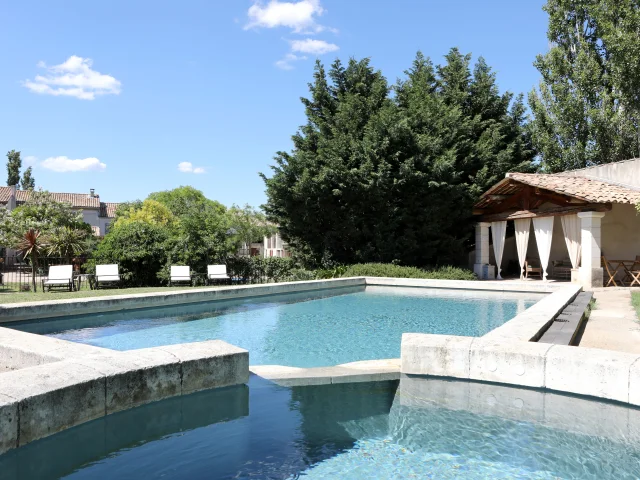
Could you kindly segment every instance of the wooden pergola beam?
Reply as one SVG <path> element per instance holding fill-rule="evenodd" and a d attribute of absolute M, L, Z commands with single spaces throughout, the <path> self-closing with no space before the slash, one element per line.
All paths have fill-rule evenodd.
<path fill-rule="evenodd" d="M 505 197 L 502 199 L 495 198 L 498 202 L 497 204 L 488 208 L 474 209 L 473 215 L 498 215 L 504 212 L 515 209 L 526 210 L 536 209 L 545 203 L 550 203 L 560 206 L 585 206 L 590 204 L 586 201 L 547 190 L 535 187 L 524 185 L 519 191 L 511 195 L 489 195 L 493 201 L 494 197 Z"/>
<path fill-rule="evenodd" d="M 608 203 L 609 204 L 590 204 L 574 206 L 569 206 L 557 207 L 543 210 L 535 209 L 521 210 L 484 215 L 478 220 L 485 222 L 512 220 L 524 218 L 529 218 L 557 216 L 573 214 L 581 212 L 590 211 L 606 212 L 612 210 L 612 205 Z"/>

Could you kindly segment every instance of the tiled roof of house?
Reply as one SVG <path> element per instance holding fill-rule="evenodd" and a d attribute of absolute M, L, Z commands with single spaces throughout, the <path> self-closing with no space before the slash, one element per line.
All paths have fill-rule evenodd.
<path fill-rule="evenodd" d="M 73 207 L 92 208 L 100 208 L 100 200 L 98 195 L 92 197 L 88 194 L 70 193 L 62 193 L 50 192 L 50 194 L 55 201 L 59 202 L 70 203 Z M 11 191 L 11 187 L 0 187 L 0 203 L 7 203 L 9 199 Z M 30 192 L 23 190 L 16 190 L 16 199 L 17 203 L 23 203 L 29 198 Z"/>
<path fill-rule="evenodd" d="M 507 178 L 535 187 L 574 197 L 592 203 L 612 203 L 635 204 L 640 202 L 640 190 L 633 189 L 606 182 L 578 176 L 572 176 L 565 174 L 538 174 L 508 173 Z"/>
<path fill-rule="evenodd" d="M 104 217 L 114 217 L 118 203 L 101 202 L 98 195 L 92 196 L 88 194 L 72 193 L 65 193 L 49 192 L 53 199 L 58 202 L 71 204 L 73 208 L 84 208 L 99 209 L 99 216 Z M 8 203 L 11 193 L 11 187 L 0 187 L 0 205 Z M 19 205 L 27 201 L 30 195 L 30 191 L 20 190 L 16 190 L 16 203 Z"/>
<path fill-rule="evenodd" d="M 100 212 L 99 216 L 102 217 L 112 218 L 115 217 L 115 212 L 117 208 L 119 205 L 119 203 L 105 202 L 101 202 L 100 207 Z"/>

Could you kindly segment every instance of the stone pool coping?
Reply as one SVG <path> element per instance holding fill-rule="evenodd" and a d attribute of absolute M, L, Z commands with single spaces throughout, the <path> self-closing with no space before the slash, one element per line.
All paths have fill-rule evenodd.
<path fill-rule="evenodd" d="M 0 324 L 17 321 L 43 319 L 112 311 L 158 307 L 172 305 L 256 297 L 269 295 L 310 291 L 355 286 L 366 286 L 365 277 L 352 277 L 352 278 L 266 284 L 203 288 L 133 294 L 65 299 L 59 300 L 29 302 L 0 305 Z"/>
<path fill-rule="evenodd" d="M 278 365 L 269 365 L 251 366 L 250 371 L 254 374 L 278 384 L 278 385 L 291 387 L 296 386 L 321 385 L 341 383 L 353 383 L 375 381 L 398 380 L 400 376 L 400 358 L 396 359 L 388 359 L 352 362 L 328 367 L 303 368 Z"/>
<path fill-rule="evenodd" d="M 0 454 L 12 448 L 16 448 L 74 426 L 120 411 L 163 399 L 208 389 L 247 383 L 249 375 L 247 351 L 219 340 L 167 346 L 121 352 L 86 346 L 77 349 L 70 345 L 54 349 L 56 342 L 44 342 L 45 348 L 52 348 L 47 359 L 40 364 L 0 374 Z M 18 339 L 14 343 L 14 351 L 27 338 Z"/>
<path fill-rule="evenodd" d="M 484 337 L 479 338 L 426 334 L 404 333 L 401 346 L 401 372 L 405 374 L 434 376 L 483 381 L 511 385 L 539 388 L 611 400 L 640 407 L 640 355 L 591 348 L 537 343 L 513 339 L 509 340 Z"/>

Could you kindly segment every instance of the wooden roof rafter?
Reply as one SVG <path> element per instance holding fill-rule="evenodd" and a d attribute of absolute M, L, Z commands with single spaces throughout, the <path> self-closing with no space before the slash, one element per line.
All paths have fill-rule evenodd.
<path fill-rule="evenodd" d="M 544 204 L 548 203 L 562 207 L 565 206 L 584 206 L 590 204 L 587 201 L 541 188 L 528 185 L 522 183 L 511 179 L 507 177 L 484 194 L 474 209 L 474 215 L 484 215 L 482 216 L 495 215 L 509 211 L 530 210 L 535 210 Z"/>

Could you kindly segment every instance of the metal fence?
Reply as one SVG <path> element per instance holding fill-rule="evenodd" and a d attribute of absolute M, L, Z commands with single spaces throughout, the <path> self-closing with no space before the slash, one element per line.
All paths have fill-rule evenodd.
<path fill-rule="evenodd" d="M 33 288 L 33 280 L 35 272 L 36 289 L 41 290 L 42 280 L 47 277 L 50 265 L 62 265 L 71 263 L 67 259 L 59 257 L 40 257 L 35 268 L 29 259 L 18 255 L 10 256 L 6 255 L 0 257 L 0 289 L 7 291 L 31 291 Z"/>

